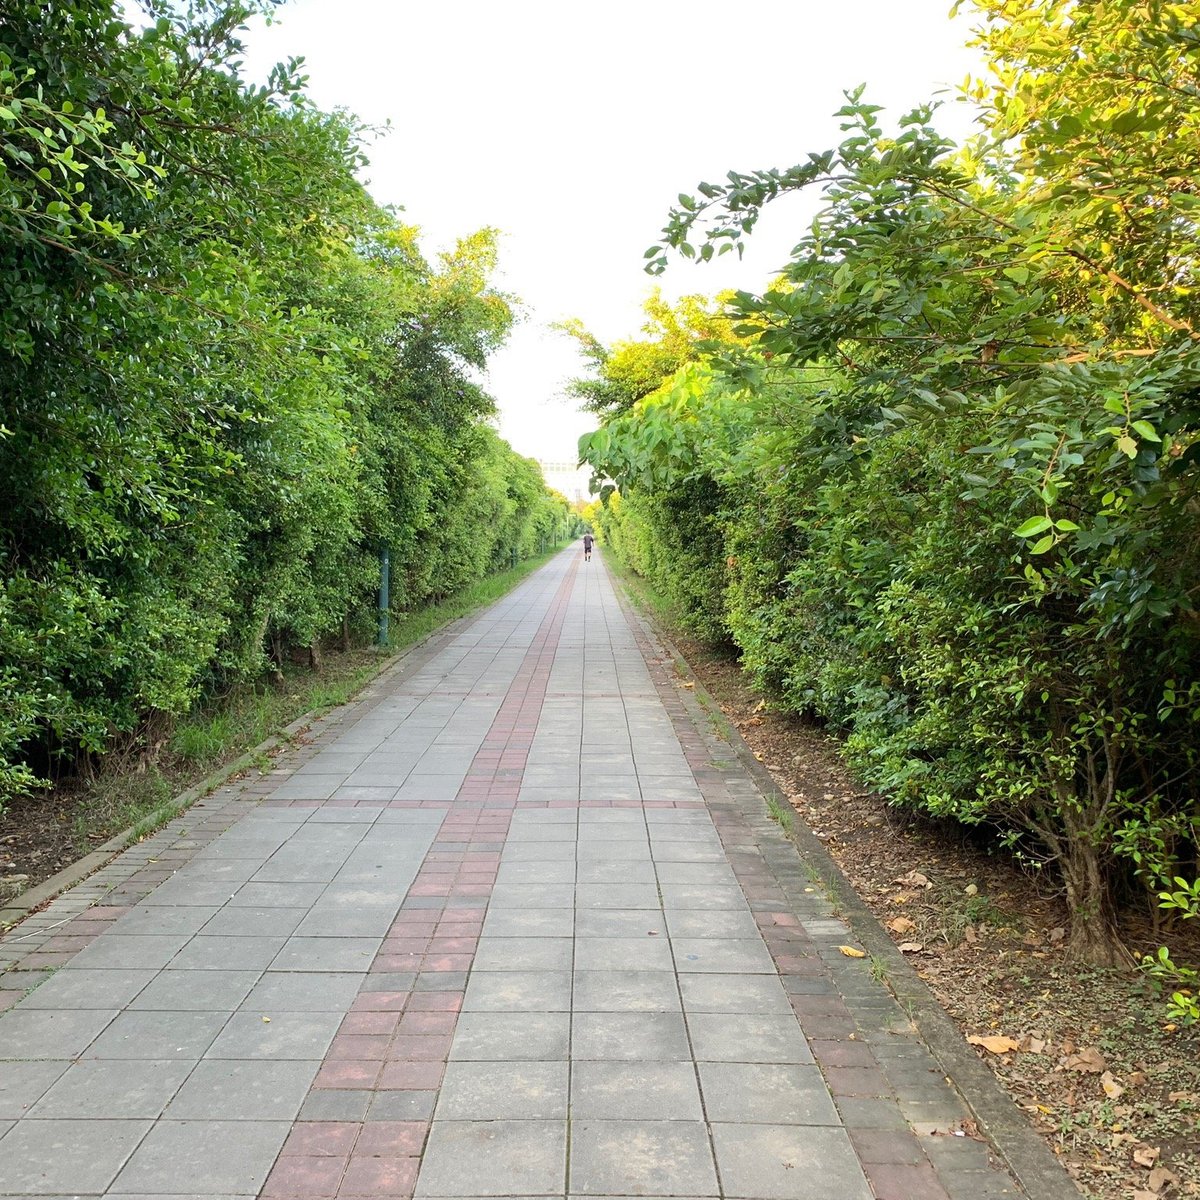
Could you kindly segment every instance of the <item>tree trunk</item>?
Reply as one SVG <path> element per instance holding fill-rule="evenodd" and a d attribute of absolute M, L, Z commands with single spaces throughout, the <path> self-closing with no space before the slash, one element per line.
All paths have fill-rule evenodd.
<path fill-rule="evenodd" d="M 1070 839 L 1062 867 L 1071 919 L 1067 953 L 1071 960 L 1101 967 L 1126 969 L 1134 966 L 1134 958 L 1119 934 L 1110 887 L 1098 850 L 1089 841 L 1076 835 Z"/>
<path fill-rule="evenodd" d="M 308 646 L 309 662 L 310 669 L 317 674 L 321 674 L 323 669 L 323 663 L 319 639 L 314 637 Z"/>
<path fill-rule="evenodd" d="M 344 615 L 342 619 L 341 630 L 340 649 L 342 653 L 348 653 L 351 649 L 351 640 L 350 625 L 348 615 Z"/>
<path fill-rule="evenodd" d="M 283 654 L 282 640 L 278 634 L 271 634 L 271 663 L 268 669 L 268 678 L 272 686 L 278 691 L 282 691 L 287 683 L 282 670 Z"/>

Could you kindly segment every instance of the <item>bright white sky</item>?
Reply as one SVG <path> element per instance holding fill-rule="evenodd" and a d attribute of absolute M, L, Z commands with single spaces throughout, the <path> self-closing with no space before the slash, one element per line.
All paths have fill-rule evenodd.
<path fill-rule="evenodd" d="M 611 0 L 595 5 L 562 0 L 290 0 L 273 27 L 255 26 L 249 39 L 248 74 L 261 79 L 270 65 L 293 54 L 306 58 L 312 99 L 323 108 L 344 107 L 373 125 L 391 121 L 392 130 L 372 147 L 367 182 L 377 202 L 404 206 L 406 218 L 423 229 L 427 254 L 486 224 L 503 231 L 501 286 L 524 301 L 524 320 L 492 365 L 487 386 L 500 405 L 500 431 L 521 453 L 544 459 L 575 459 L 577 436 L 595 425 L 563 396 L 563 382 L 582 369 L 571 342 L 547 328 L 555 320 L 577 316 L 605 342 L 638 334 L 643 302 L 653 284 L 641 265 L 678 193 L 734 169 L 785 167 L 840 140 L 832 112 L 842 105 L 842 90 L 867 80 L 869 98 L 896 116 L 978 69 L 977 52 L 964 49 L 971 22 L 948 17 L 949 0 L 759 0 L 743 7 L 713 0 Z M 737 287 L 756 291 L 782 263 L 813 209 L 793 203 L 763 218 L 746 258 L 696 266 L 677 259 L 660 281 L 667 296 Z M 968 111 L 953 103 L 938 123 L 953 135 L 967 130 Z"/>

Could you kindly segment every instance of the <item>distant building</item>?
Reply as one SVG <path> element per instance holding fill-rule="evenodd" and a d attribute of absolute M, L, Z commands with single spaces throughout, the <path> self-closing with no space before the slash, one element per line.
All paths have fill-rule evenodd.
<path fill-rule="evenodd" d="M 562 493 L 571 502 L 588 502 L 593 498 L 589 492 L 588 486 L 591 475 L 591 467 L 579 467 L 576 463 L 568 461 L 550 461 L 538 460 L 548 486 Z"/>

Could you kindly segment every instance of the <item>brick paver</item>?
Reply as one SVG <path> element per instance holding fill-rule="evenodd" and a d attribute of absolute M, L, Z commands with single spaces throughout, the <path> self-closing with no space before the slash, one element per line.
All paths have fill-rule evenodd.
<path fill-rule="evenodd" d="M 964 1125 L 966 1109 L 884 986 L 836 948 L 851 936 L 813 885 L 749 779 L 690 715 L 650 635 L 617 599 L 603 564 L 567 551 L 471 623 L 432 641 L 257 780 L 229 785 L 0 940 L 0 996 L 21 997 L 0 1018 L 0 1196 L 351 1197 L 731 1197 L 740 1200 L 982 1200 L 1021 1193 Z"/>

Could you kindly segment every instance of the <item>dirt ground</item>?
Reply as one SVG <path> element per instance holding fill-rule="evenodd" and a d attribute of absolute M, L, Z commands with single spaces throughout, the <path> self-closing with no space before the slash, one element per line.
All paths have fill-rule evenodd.
<path fill-rule="evenodd" d="M 1085 1195 L 1101 1200 L 1161 1200 L 1200 1195 L 1200 1027 L 1178 1028 L 1140 977 L 1082 969 L 1063 960 L 1066 909 L 1051 879 L 1019 869 L 1003 852 L 988 853 L 983 838 L 905 816 L 856 783 L 840 759 L 835 739 L 793 717 L 770 712 L 749 689 L 737 663 L 694 641 L 676 639 L 688 663 L 896 941 L 966 1036 L 988 1040 L 975 1047 L 1068 1168 Z M 1156 949 L 1151 927 L 1130 918 L 1123 932 L 1139 955 Z M 1186 961 L 1200 958 L 1200 938 L 1183 947 L 1174 936 L 1173 947 Z"/>

